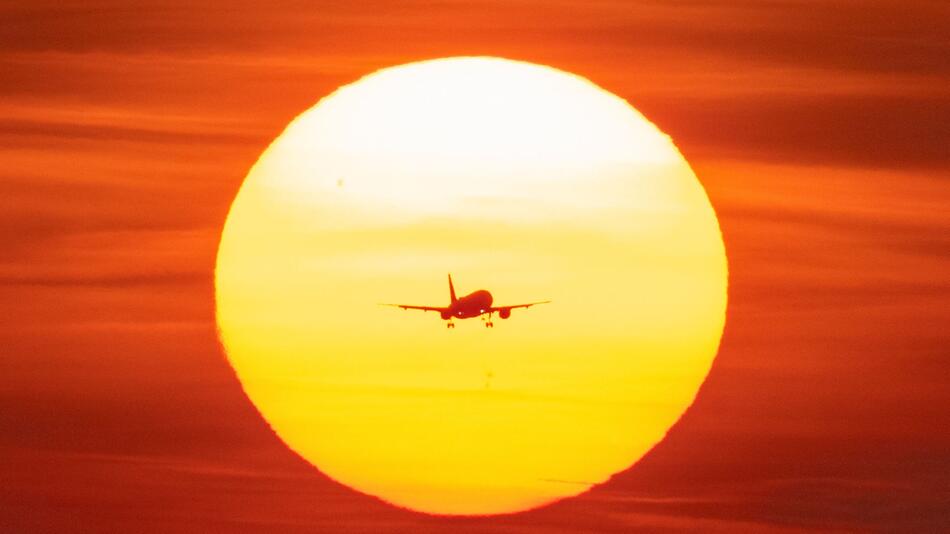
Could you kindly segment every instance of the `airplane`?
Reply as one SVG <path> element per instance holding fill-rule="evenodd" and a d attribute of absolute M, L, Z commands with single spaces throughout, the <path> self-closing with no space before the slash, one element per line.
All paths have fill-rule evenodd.
<path fill-rule="evenodd" d="M 456 318 L 461 319 L 473 318 L 487 315 L 486 328 L 493 328 L 492 316 L 495 312 L 503 319 L 508 319 L 511 314 L 511 310 L 517 308 L 527 308 L 532 306 L 551 302 L 550 300 L 503 306 L 492 306 L 493 300 L 491 293 L 486 290 L 478 290 L 457 299 L 451 276 L 449 273 L 448 278 L 450 297 L 450 304 L 445 307 L 409 305 L 401 304 L 391 304 L 385 303 L 381 305 L 397 307 L 406 310 L 438 311 L 442 319 L 447 321 L 447 328 L 455 328 L 455 324 L 451 321 Z"/>

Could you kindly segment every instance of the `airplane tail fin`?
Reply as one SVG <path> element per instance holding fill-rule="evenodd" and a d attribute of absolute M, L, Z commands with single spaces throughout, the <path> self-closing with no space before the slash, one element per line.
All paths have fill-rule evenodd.
<path fill-rule="evenodd" d="M 448 275 L 448 280 L 451 302 L 454 304 L 457 300 L 457 299 L 453 284 L 451 274 Z"/>

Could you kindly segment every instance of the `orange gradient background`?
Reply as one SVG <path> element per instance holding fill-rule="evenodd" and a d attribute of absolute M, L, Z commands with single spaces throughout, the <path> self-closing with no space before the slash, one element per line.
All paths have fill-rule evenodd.
<path fill-rule="evenodd" d="M 0 434 L 0 532 L 372 532 L 564 534 L 568 532 L 877 530 L 938 531 L 948 523 L 946 499 L 950 474 L 950 394 L 946 354 L 950 341 L 950 181 L 950 73 L 946 2 L 554 2 L 364 2 L 184 4 L 168 1 L 75 3 L 41 0 L 0 4 Z M 213 272 L 223 223 L 248 170 L 292 119 L 340 86 L 383 68 L 442 56 L 501 55 L 581 75 L 627 101 L 672 139 L 701 180 L 717 215 L 729 258 L 729 309 L 719 353 L 691 408 L 638 464 L 582 495 L 527 513 L 491 518 L 437 518 L 398 509 L 335 483 L 285 447 L 247 400 L 216 336 Z M 460 289 L 491 288 L 499 300 L 560 296 L 512 293 L 480 275 L 457 273 Z M 384 298 L 442 297 L 444 271 L 409 292 Z M 494 333 L 541 318 L 540 306 L 498 322 Z M 444 329 L 431 315 L 385 310 L 424 329 Z"/>

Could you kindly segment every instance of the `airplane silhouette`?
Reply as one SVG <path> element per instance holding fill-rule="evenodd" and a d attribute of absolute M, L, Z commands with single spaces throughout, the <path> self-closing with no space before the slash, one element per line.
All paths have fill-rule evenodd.
<path fill-rule="evenodd" d="M 550 300 L 521 304 L 502 306 L 492 306 L 493 300 L 491 293 L 486 290 L 478 290 L 457 299 L 451 276 L 449 273 L 448 278 L 450 297 L 450 304 L 445 307 L 409 305 L 403 304 L 390 304 L 386 303 L 382 305 L 397 307 L 407 310 L 435 311 L 440 313 L 441 318 L 447 321 L 447 328 L 454 328 L 453 318 L 464 319 L 487 315 L 486 327 L 491 329 L 494 325 L 491 319 L 494 313 L 498 313 L 503 320 L 510 317 L 512 308 L 527 308 L 532 306 L 551 302 Z"/>

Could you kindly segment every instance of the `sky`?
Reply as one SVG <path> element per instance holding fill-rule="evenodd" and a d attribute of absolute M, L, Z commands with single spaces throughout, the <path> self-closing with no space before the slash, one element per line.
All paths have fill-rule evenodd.
<path fill-rule="evenodd" d="M 950 149 L 950 8 L 943 2 L 742 2 L 318 2 L 229 3 L 198 6 L 167 2 L 0 3 L 0 329 L 0 530 L 16 532 L 480 532 L 527 533 L 666 531 L 934 530 L 950 521 L 950 362 Z M 216 249 L 228 208 L 250 166 L 291 119 L 337 88 L 377 69 L 416 60 L 459 55 L 492 55 L 540 63 L 579 74 L 627 100 L 673 139 L 702 182 L 719 217 L 731 269 L 727 323 L 719 354 L 692 407 L 643 461 L 583 496 L 528 513 L 492 518 L 436 518 L 399 510 L 331 482 L 283 446 L 249 403 L 222 352 L 215 330 L 213 274 Z"/>

